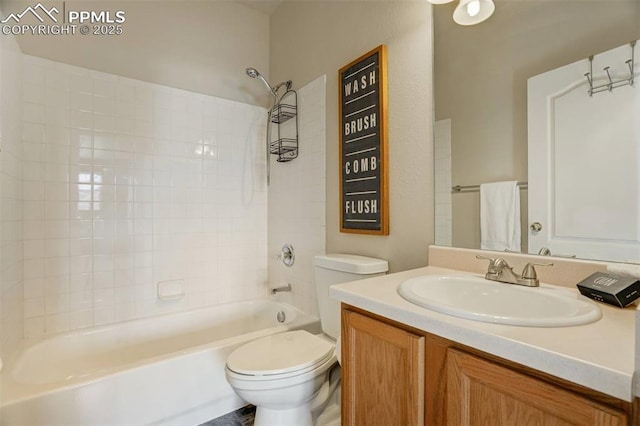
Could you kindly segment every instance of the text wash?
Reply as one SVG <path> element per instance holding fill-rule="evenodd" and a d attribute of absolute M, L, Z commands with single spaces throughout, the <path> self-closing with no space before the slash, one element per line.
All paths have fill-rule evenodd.
<path fill-rule="evenodd" d="M 376 83 L 376 70 L 370 72 L 368 76 L 364 74 L 360 79 L 356 79 L 344 85 L 344 93 L 346 99 L 348 97 L 352 94 L 357 94 L 359 91 L 364 90 L 369 86 L 374 86 Z"/>

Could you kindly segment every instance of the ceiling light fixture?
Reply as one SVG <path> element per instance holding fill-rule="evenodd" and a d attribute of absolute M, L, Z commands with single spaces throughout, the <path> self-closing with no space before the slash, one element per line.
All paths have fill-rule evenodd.
<path fill-rule="evenodd" d="M 495 12 L 495 5 L 492 0 L 459 0 L 459 4 L 454 11 L 453 18 L 457 24 L 466 26 L 478 24 L 489 18 Z M 454 0 L 427 0 L 433 4 L 444 4 Z"/>

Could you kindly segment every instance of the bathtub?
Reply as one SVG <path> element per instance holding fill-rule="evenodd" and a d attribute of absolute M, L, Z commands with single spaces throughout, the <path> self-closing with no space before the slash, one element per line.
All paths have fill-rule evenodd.
<path fill-rule="evenodd" d="M 320 333 L 319 319 L 303 313 L 288 305 L 261 299 L 222 305 L 181 313 L 141 319 L 58 335 L 24 347 L 4 368 L 0 377 L 0 425 L 139 425 L 143 424 L 196 425 L 246 405 L 233 391 L 225 380 L 224 367 L 227 355 L 245 342 L 270 334 L 296 329 L 304 329 L 314 333 Z M 285 313 L 284 324 L 276 319 L 280 311 Z"/>

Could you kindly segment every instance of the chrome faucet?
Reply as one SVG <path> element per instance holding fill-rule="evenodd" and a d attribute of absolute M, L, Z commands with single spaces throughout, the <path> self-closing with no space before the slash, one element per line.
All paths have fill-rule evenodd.
<path fill-rule="evenodd" d="M 517 274 L 504 258 L 494 258 L 477 255 L 475 258 L 489 260 L 489 264 L 485 278 L 489 280 L 532 287 L 539 287 L 539 280 L 534 266 L 553 266 L 553 263 L 533 263 L 531 262 L 526 264 L 521 275 Z"/>
<path fill-rule="evenodd" d="M 284 286 L 273 288 L 270 289 L 270 294 L 274 295 L 279 292 L 290 292 L 292 291 L 292 287 L 290 283 L 289 283 L 285 286 Z"/>

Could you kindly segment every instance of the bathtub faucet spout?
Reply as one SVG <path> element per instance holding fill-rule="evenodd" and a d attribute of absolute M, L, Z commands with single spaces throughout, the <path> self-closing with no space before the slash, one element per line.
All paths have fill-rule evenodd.
<path fill-rule="evenodd" d="M 270 289 L 270 294 L 274 295 L 279 292 L 291 292 L 292 290 L 291 284 L 289 283 L 285 286 L 273 288 Z"/>

